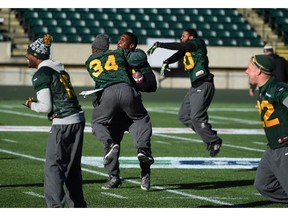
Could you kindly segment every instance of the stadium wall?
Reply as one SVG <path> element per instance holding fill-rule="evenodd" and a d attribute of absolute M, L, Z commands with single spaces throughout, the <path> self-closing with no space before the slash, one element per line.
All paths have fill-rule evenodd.
<path fill-rule="evenodd" d="M 249 59 L 252 55 L 262 53 L 262 47 L 208 47 L 208 55 L 210 63 L 211 72 L 215 75 L 215 86 L 219 89 L 247 89 L 249 86 L 247 76 L 245 73 L 246 66 Z M 94 86 L 92 79 L 88 75 L 84 65 L 91 52 L 91 44 L 78 44 L 56 43 L 52 45 L 51 54 L 51 58 L 59 61 L 65 64 L 67 69 L 71 75 L 71 79 L 75 86 L 85 86 L 90 87 Z M 0 42 L 0 48 L 1 52 L 0 59 L 0 86 L 31 86 L 31 77 L 36 70 L 27 68 L 27 63 L 23 52 L 23 57 L 11 57 L 11 42 Z M 156 51 L 151 58 L 150 56 L 148 59 L 159 81 L 159 86 L 162 88 L 190 88 L 190 81 L 185 75 L 180 77 L 161 77 L 158 72 L 165 57 L 169 57 L 164 54 Z M 137 46 L 145 51 L 150 47 L 145 45 L 141 45 Z M 114 50 L 117 46 L 114 44 L 109 47 Z M 171 55 L 169 52 L 167 55 Z"/>

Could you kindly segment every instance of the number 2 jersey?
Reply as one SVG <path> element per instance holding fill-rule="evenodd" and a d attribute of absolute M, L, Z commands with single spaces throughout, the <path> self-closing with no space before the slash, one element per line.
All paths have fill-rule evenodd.
<path fill-rule="evenodd" d="M 283 100 L 288 97 L 288 85 L 282 82 L 278 81 L 275 77 L 271 77 L 259 90 L 259 97 L 257 103 L 262 122 L 268 142 L 269 147 L 273 149 L 279 148 L 284 146 L 288 146 L 288 108 L 283 104 Z"/>
<path fill-rule="evenodd" d="M 65 71 L 64 67 L 61 63 L 53 61 L 49 59 L 44 61 L 39 64 L 37 72 L 33 75 L 32 82 L 34 89 L 38 92 L 44 89 L 49 89 L 50 91 L 52 102 L 52 111 L 48 114 L 48 118 L 52 121 L 51 117 L 55 118 L 60 119 L 76 114 L 82 111 L 81 107 L 71 83 L 70 80 L 69 74 Z M 54 119 L 53 122 L 54 125 Z"/>

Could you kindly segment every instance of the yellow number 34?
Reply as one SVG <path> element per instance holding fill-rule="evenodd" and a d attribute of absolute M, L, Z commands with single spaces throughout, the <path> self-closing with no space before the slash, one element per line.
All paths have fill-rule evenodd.
<path fill-rule="evenodd" d="M 260 101 L 257 101 L 258 109 L 260 115 L 264 108 L 266 107 L 267 109 L 263 116 L 263 120 L 262 125 L 264 127 L 271 127 L 276 125 L 280 123 L 278 118 L 270 119 L 271 116 L 274 111 L 275 111 L 273 105 L 266 100 L 263 100 L 260 105 Z"/>
<path fill-rule="evenodd" d="M 104 70 L 118 70 L 118 66 L 116 62 L 115 57 L 114 55 L 109 55 L 103 69 L 103 67 L 101 61 L 99 59 L 95 59 L 90 62 L 89 67 L 91 69 L 94 71 L 92 74 L 94 77 L 98 77 Z"/>

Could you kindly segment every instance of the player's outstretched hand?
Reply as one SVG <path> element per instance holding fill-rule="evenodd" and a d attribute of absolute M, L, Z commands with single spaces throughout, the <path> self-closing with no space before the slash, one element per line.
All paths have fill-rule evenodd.
<path fill-rule="evenodd" d="M 159 47 L 160 45 L 160 43 L 159 42 L 155 42 L 152 47 L 148 49 L 147 53 L 148 55 L 152 55 L 154 53 L 155 49 Z"/>
<path fill-rule="evenodd" d="M 165 76 L 165 72 L 167 71 L 171 71 L 171 68 L 170 70 L 168 62 L 163 61 L 165 62 L 163 62 L 160 72 L 160 75 Z"/>
<path fill-rule="evenodd" d="M 29 97 L 25 102 L 25 104 L 22 104 L 25 106 L 29 108 L 31 108 L 31 103 L 33 102 L 37 102 L 33 97 Z"/>

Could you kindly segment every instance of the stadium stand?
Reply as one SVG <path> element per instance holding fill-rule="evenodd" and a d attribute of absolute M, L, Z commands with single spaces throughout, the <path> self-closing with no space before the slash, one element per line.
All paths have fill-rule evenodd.
<path fill-rule="evenodd" d="M 184 27 L 196 27 L 200 34 L 208 44 L 230 46 L 245 46 L 251 44 L 248 46 L 262 46 L 261 38 L 239 13 L 234 9 L 207 9 L 203 8 L 199 9 L 173 8 L 175 9 L 163 8 L 118 8 L 108 8 L 82 9 L 78 8 L 50 9 L 31 8 L 27 9 L 15 9 L 17 16 L 28 35 L 31 40 L 37 38 L 47 30 L 47 32 L 52 31 L 54 35 L 55 42 L 61 42 L 65 41 L 63 35 L 67 36 L 67 42 L 82 42 L 91 43 L 96 33 L 106 32 L 115 40 L 121 32 L 130 30 L 136 33 L 140 39 L 140 43 L 146 43 L 147 37 L 158 38 L 175 38 L 179 37 Z M 250 40 L 250 43 L 243 43 L 243 39 Z M 225 40 L 229 37 L 233 37 L 233 40 Z M 95 27 L 101 29 L 95 31 Z M 245 33 L 241 31 L 245 29 Z M 72 37 L 73 34 L 77 35 Z"/>
<path fill-rule="evenodd" d="M 260 9 L 255 9 L 259 16 L 261 16 L 265 23 L 267 23 L 278 36 L 281 37 L 285 44 L 288 44 L 288 9 L 284 8 L 280 8 L 268 9 L 267 8 L 263 9 L 259 8 Z"/>

